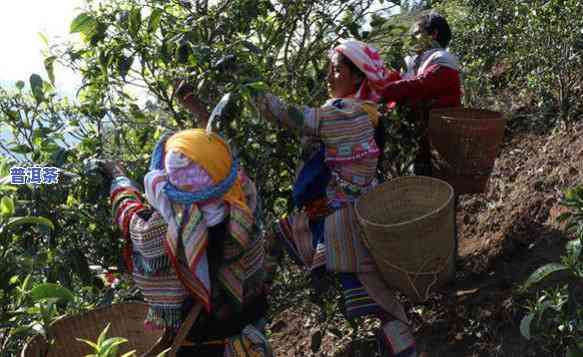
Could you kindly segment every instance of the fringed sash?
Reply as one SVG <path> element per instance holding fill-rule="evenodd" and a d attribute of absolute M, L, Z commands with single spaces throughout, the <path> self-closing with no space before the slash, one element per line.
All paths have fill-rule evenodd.
<path fill-rule="evenodd" d="M 149 201 L 155 210 L 147 220 L 132 214 L 150 208 L 142 204 L 139 192 L 128 179 L 121 179 L 113 185 L 111 196 L 117 223 L 123 228 L 123 232 L 129 243 L 125 256 L 131 256 L 132 269 L 136 284 L 140 287 L 150 308 L 145 325 L 154 328 L 179 328 L 183 315 L 183 306 L 186 299 L 192 295 L 209 313 L 211 309 L 211 280 L 206 249 L 209 243 L 209 237 L 206 222 L 197 202 L 187 195 L 175 202 L 169 200 L 166 193 L 175 189 L 167 185 L 167 178 L 163 170 L 157 169 L 158 160 L 165 156 L 159 152 L 164 147 L 161 139 L 153 156 L 152 169 L 145 179 L 146 192 Z M 229 223 L 223 246 L 223 261 L 213 263 L 218 265 L 217 282 L 230 298 L 229 300 L 236 310 L 240 310 L 245 299 L 256 294 L 263 275 L 263 247 L 261 241 L 252 237 L 254 221 L 249 208 L 231 204 L 228 208 Z M 229 185 L 224 183 L 234 182 L 239 176 L 236 170 L 234 178 L 232 174 L 212 190 L 213 195 L 202 195 L 204 199 L 213 199 L 215 194 L 220 195 Z M 237 169 L 237 165 L 233 164 L 232 171 Z"/>

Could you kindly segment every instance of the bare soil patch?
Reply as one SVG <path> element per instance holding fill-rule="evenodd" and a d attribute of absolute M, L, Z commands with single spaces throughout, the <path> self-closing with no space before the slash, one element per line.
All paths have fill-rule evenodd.
<path fill-rule="evenodd" d="M 457 217 L 459 240 L 459 256 L 456 281 L 422 305 L 411 305 L 403 298 L 413 323 L 420 351 L 428 351 L 430 356 L 544 356 L 534 346 L 520 336 L 519 323 L 524 314 L 523 306 L 529 295 L 518 294 L 517 288 L 536 268 L 548 262 L 557 261 L 562 253 L 565 237 L 555 220 L 563 209 L 559 204 L 561 190 L 583 182 L 583 124 L 578 124 L 549 133 L 509 132 L 492 174 L 487 192 L 479 195 L 460 196 Z M 306 278 L 299 269 L 285 268 L 283 281 L 275 283 L 270 339 L 277 356 L 376 356 L 374 337 L 378 322 L 373 319 L 363 319 L 351 325 L 339 314 L 334 298 L 329 300 L 324 310 L 311 302 Z"/>

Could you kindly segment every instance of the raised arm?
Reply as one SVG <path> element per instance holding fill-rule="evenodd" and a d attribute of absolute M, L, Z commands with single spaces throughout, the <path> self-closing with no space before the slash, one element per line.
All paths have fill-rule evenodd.
<path fill-rule="evenodd" d="M 115 161 L 111 160 L 97 160 L 96 162 L 101 172 L 111 179 L 110 197 L 112 206 L 112 211 L 113 221 L 121 230 L 125 238 L 129 238 L 129 226 L 132 219 L 136 214 L 143 214 L 145 218 L 149 217 L 152 211 L 148 205 L 143 201 L 141 191 L 134 182 L 130 179 L 121 165 Z"/>
<path fill-rule="evenodd" d="M 118 176 L 113 179 L 112 183 L 110 196 L 112 204 L 112 212 L 114 223 L 118 225 L 123 234 L 126 239 L 129 235 L 129 226 L 132 219 L 136 214 L 149 210 L 149 207 L 144 204 L 141 193 L 132 181 L 127 176 Z"/>
<path fill-rule="evenodd" d="M 269 93 L 258 94 L 254 99 L 254 103 L 263 117 L 281 127 L 287 128 L 301 136 L 318 136 L 319 126 L 319 109 L 305 106 L 296 106 L 286 103 L 274 95 Z"/>
<path fill-rule="evenodd" d="M 459 98 L 460 94 L 460 83 L 459 72 L 453 69 L 439 65 L 432 65 L 422 74 L 410 79 L 403 79 L 395 81 L 387 85 L 382 91 L 382 95 L 387 102 L 401 102 L 406 101 L 415 103 L 422 100 L 427 100 L 445 97 Z"/>
<path fill-rule="evenodd" d="M 194 117 L 196 122 L 199 123 L 199 127 L 204 128 L 207 124 L 209 116 L 209 112 L 207 111 L 206 107 L 199 98 L 194 95 L 195 88 L 183 81 L 178 84 L 176 91 L 176 96 L 178 101 L 181 105 L 192 113 Z"/>

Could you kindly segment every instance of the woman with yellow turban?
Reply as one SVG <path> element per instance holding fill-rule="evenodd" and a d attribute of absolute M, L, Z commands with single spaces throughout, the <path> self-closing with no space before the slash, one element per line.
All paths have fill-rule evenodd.
<path fill-rule="evenodd" d="M 203 309 L 188 334 L 187 343 L 178 350 L 178 356 L 271 356 L 272 352 L 263 333 L 267 306 L 263 288 L 263 243 L 255 231 L 253 213 L 256 203 L 256 191 L 254 185 L 241 170 L 228 145 L 220 136 L 200 129 L 191 129 L 164 136 L 157 145 L 153 153 L 149 171 L 144 180 L 146 203 L 138 190 L 119 165 L 109 162 L 105 164 L 106 171 L 113 179 L 111 191 L 114 219 L 127 241 L 125 255 L 127 264 L 150 309 L 144 323 L 147 328 L 164 328 L 168 331 L 178 331 L 190 310 L 197 305 Z"/>

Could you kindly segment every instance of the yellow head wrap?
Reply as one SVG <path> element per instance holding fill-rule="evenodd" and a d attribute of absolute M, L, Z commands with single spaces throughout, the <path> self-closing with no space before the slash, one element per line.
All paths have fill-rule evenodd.
<path fill-rule="evenodd" d="M 213 133 L 208 133 L 202 129 L 191 129 L 181 131 L 171 136 L 167 141 L 165 147 L 165 152 L 172 150 L 178 151 L 192 161 L 196 163 L 206 170 L 216 184 L 222 181 L 229 175 L 233 161 L 230 149 L 227 143 L 219 136 Z M 238 176 L 231 189 L 222 197 L 227 203 L 237 205 L 249 211 L 241 185 L 239 177 Z"/>

